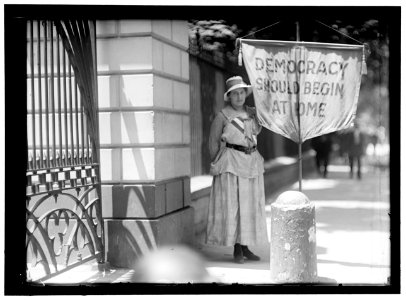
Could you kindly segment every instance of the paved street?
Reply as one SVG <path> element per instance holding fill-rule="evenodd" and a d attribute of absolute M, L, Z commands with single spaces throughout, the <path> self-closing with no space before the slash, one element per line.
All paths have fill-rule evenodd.
<path fill-rule="evenodd" d="M 375 170 L 370 167 L 364 167 L 362 180 L 348 178 L 348 166 L 334 164 L 330 166 L 328 177 L 324 179 L 315 174 L 308 178 L 304 178 L 302 182 L 302 191 L 316 205 L 316 219 L 317 261 L 318 277 L 320 282 L 348 284 L 386 284 L 390 271 L 389 219 L 388 215 L 389 205 L 389 172 L 385 170 Z M 233 247 L 218 247 L 200 244 L 196 246 L 196 250 L 205 258 L 207 270 L 215 281 L 226 283 L 240 283 L 245 284 L 270 283 L 269 256 L 269 243 L 263 245 L 250 248 L 263 259 L 258 262 L 245 262 L 245 264 L 234 264 L 232 255 Z M 89 266 L 82 266 L 52 279 L 46 282 L 59 283 L 84 282 L 127 282 L 133 273 L 133 270 L 119 269 L 104 273 L 97 272 L 97 267 L 91 270 Z M 267 199 L 267 211 L 268 233 L 271 225 L 270 214 L 271 203 L 283 192 L 287 190 L 298 190 L 298 183 L 277 191 Z"/>

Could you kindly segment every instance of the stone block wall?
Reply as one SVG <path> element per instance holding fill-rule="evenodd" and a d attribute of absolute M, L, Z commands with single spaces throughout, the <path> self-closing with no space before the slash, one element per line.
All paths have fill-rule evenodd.
<path fill-rule="evenodd" d="M 191 167 L 190 134 L 190 115 L 188 33 L 187 22 L 174 20 L 113 20 L 97 22 L 97 45 L 100 143 L 103 217 L 105 218 L 107 259 L 113 265 L 130 268 L 136 258 L 147 250 L 166 243 L 191 243 L 193 238 L 193 211 L 190 207 L 190 171 Z"/>

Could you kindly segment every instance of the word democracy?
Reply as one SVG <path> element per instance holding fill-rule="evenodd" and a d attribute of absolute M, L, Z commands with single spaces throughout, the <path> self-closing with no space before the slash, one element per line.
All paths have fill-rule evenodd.
<path fill-rule="evenodd" d="M 293 60 L 279 59 L 272 57 L 265 58 L 255 57 L 255 67 L 257 71 L 264 70 L 268 73 L 272 73 L 277 72 L 280 70 L 285 74 L 287 73 L 312 74 L 336 75 L 340 74 L 342 79 L 344 78 L 344 74 L 348 66 L 348 62 L 332 61 L 326 62 L 322 60 L 316 63 L 312 60 Z"/>

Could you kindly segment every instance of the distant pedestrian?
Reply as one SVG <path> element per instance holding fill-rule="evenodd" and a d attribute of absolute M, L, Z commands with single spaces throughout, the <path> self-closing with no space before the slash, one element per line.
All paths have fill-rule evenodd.
<path fill-rule="evenodd" d="M 375 157 L 376 151 L 376 147 L 378 143 L 378 135 L 375 131 L 374 133 L 372 133 L 370 137 L 370 141 L 373 147 L 373 153 Z"/>
<path fill-rule="evenodd" d="M 364 154 L 365 150 L 366 137 L 364 133 L 360 130 L 359 126 L 358 121 L 354 121 L 354 126 L 349 131 L 345 133 L 345 138 L 344 138 L 346 146 L 345 146 L 348 157 L 349 164 L 350 168 L 350 172 L 349 174 L 350 178 L 353 178 L 354 170 L 354 163 L 358 164 L 357 165 L 357 178 L 360 179 L 362 178 L 362 158 Z"/>
<path fill-rule="evenodd" d="M 325 178 L 327 178 L 330 153 L 332 149 L 332 139 L 330 134 L 325 134 L 327 135 L 323 135 L 313 138 L 311 141 L 312 148 L 314 149 L 316 153 L 315 160 L 316 164 L 317 172 Z"/>
<path fill-rule="evenodd" d="M 264 169 L 263 158 L 257 150 L 257 136 L 261 129 L 257 119 L 255 108 L 245 105 L 246 98 L 252 91 L 251 86 L 244 83 L 240 76 L 230 77 L 226 82 L 227 90 L 224 96 L 225 106 L 216 116 L 211 126 L 209 141 L 209 148 L 212 161 L 211 166 L 211 173 L 213 177 L 213 181 L 209 205 L 207 232 L 207 243 L 225 246 L 234 246 L 234 262 L 239 263 L 244 263 L 244 258 L 255 261 L 261 258 L 248 250 L 248 245 L 263 243 L 267 240 L 266 225 L 264 182 L 263 175 Z"/>

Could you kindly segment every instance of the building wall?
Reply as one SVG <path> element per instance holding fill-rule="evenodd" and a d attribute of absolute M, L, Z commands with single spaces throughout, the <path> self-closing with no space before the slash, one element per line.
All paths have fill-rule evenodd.
<path fill-rule="evenodd" d="M 193 238 L 193 211 L 190 207 L 191 139 L 189 110 L 190 112 L 188 34 L 187 22 L 174 20 L 110 20 L 97 22 L 98 78 L 101 171 L 103 204 L 106 232 L 107 259 L 113 266 L 130 267 L 138 256 L 149 249 L 167 243 L 181 242 L 190 243 Z"/>
<path fill-rule="evenodd" d="M 191 89 L 190 93 L 191 101 L 191 126 L 192 136 L 191 140 L 192 168 L 192 176 L 204 174 L 208 174 L 210 165 L 210 159 L 208 145 L 209 132 L 211 124 L 215 116 L 224 106 L 223 95 L 225 91 L 225 81 L 228 77 L 227 73 L 221 68 L 212 64 L 200 60 L 196 57 L 190 56 L 190 77 Z"/>

